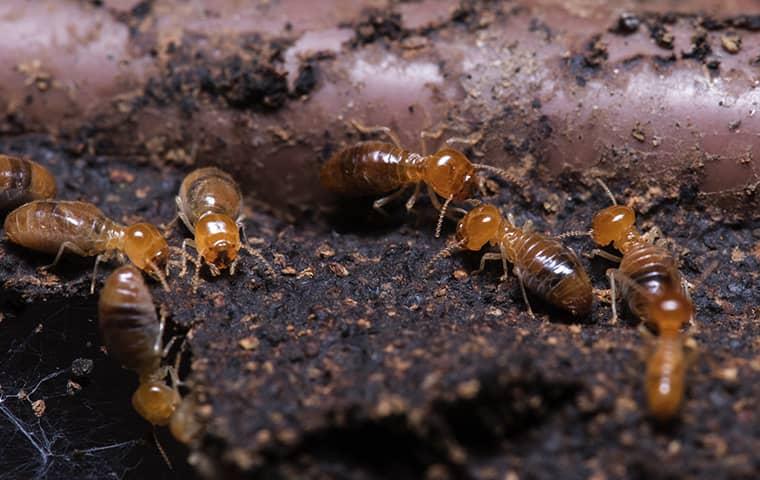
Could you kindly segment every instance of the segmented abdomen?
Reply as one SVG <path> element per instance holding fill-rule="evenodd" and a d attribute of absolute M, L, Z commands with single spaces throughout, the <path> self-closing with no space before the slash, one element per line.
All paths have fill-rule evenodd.
<path fill-rule="evenodd" d="M 193 228 L 200 217 L 207 213 L 215 213 L 225 215 L 236 220 L 240 214 L 242 195 L 237 182 L 227 173 L 215 167 L 203 167 L 195 170 L 187 175 L 181 185 L 179 195 L 182 203 L 183 211 Z"/>
<path fill-rule="evenodd" d="M 152 297 L 144 281 L 141 273 L 134 266 L 126 265 L 114 271 L 107 279 L 101 292 L 98 307 L 98 321 L 104 343 L 109 353 L 125 367 L 141 373 L 150 373 L 159 367 L 161 356 L 161 330 Z"/>
<path fill-rule="evenodd" d="M 51 198 L 56 195 L 56 186 L 54 178 L 47 169 L 36 163 L 25 159 L 0 154 L 0 210 L 5 210 L 13 208 L 33 200 Z"/>
<path fill-rule="evenodd" d="M 686 363 L 684 358 L 683 341 L 680 335 L 657 338 L 657 344 L 654 351 L 647 362 L 645 381 L 645 387 L 648 405 L 649 409 L 653 416 L 661 420 L 666 420 L 673 417 L 677 412 L 682 402 L 685 386 L 685 377 Z"/>
<path fill-rule="evenodd" d="M 320 173 L 320 179 L 323 187 L 338 194 L 350 196 L 369 196 L 387 193 L 409 184 L 419 181 L 421 176 L 422 157 L 384 142 L 371 141 L 358 143 L 334 154 L 323 166 Z"/>
<path fill-rule="evenodd" d="M 651 297 L 655 295 L 661 295 L 666 288 L 673 288 L 678 290 L 682 289 L 682 279 L 675 259 L 667 250 L 652 244 L 641 242 L 624 255 L 619 267 L 619 271 L 642 288 L 634 288 L 625 280 L 621 282 L 622 292 L 625 297 L 632 312 L 640 318 L 645 319 L 647 306 Z"/>
<path fill-rule="evenodd" d="M 585 315 L 590 312 L 592 304 L 592 287 L 586 272 L 575 253 L 558 241 L 535 232 L 528 232 L 521 235 L 514 241 L 515 266 L 520 270 L 525 287 L 554 305 L 579 316 Z"/>
<path fill-rule="evenodd" d="M 14 210 L 6 217 L 4 226 L 6 234 L 12 242 L 33 250 L 52 254 L 57 253 L 63 242 L 71 242 L 88 256 L 102 253 L 108 248 L 109 232 L 122 227 L 110 220 L 95 206 L 86 202 L 42 200 L 28 203 Z"/>

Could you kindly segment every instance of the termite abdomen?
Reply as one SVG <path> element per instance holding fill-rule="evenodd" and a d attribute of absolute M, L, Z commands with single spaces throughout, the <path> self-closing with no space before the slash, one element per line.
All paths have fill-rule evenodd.
<path fill-rule="evenodd" d="M 132 265 L 125 265 L 114 271 L 107 279 L 101 292 L 98 307 L 98 320 L 104 343 L 109 353 L 125 367 L 138 372 L 141 376 L 158 370 L 161 359 L 161 346 L 162 328 L 157 316 L 152 297 L 139 270 Z"/>
<path fill-rule="evenodd" d="M 359 143 L 341 150 L 333 155 L 323 166 L 320 173 L 320 179 L 323 186 L 332 192 L 348 196 L 369 196 L 387 193 L 405 186 L 422 180 L 422 156 L 408 152 L 391 144 L 377 141 L 368 141 Z"/>
<path fill-rule="evenodd" d="M 645 386 L 648 408 L 652 415 L 659 421 L 668 421 L 677 415 L 683 401 L 685 388 L 686 361 L 684 353 L 683 340 L 679 335 L 670 335 L 656 338 L 657 343 L 651 357 L 647 360 Z"/>
<path fill-rule="evenodd" d="M 12 209 L 30 201 L 55 197 L 57 191 L 55 179 L 49 170 L 41 165 L 30 160 L 0 154 L 0 211 Z"/>
<path fill-rule="evenodd" d="M 661 296 L 666 289 L 681 289 L 682 279 L 675 260 L 673 256 L 661 247 L 645 242 L 637 242 L 626 252 L 618 268 L 621 273 L 626 276 L 641 288 L 634 288 L 623 282 L 622 287 L 624 297 L 628 299 L 629 308 L 639 318 L 646 319 L 646 311 L 652 296 Z"/>
<path fill-rule="evenodd" d="M 28 203 L 12 211 L 5 219 L 5 232 L 12 242 L 37 251 L 54 254 L 60 250 L 62 244 L 69 242 L 76 242 L 76 247 L 85 255 L 95 255 L 107 250 L 112 237 L 109 233 L 116 230 L 119 226 L 104 215 L 101 210 L 89 203 L 72 201 L 41 200 Z"/>
<path fill-rule="evenodd" d="M 527 232 L 514 242 L 515 256 L 515 263 L 521 273 L 523 281 L 526 287 L 552 304 L 567 311 L 576 316 L 584 316 L 590 313 L 593 300 L 591 283 L 583 267 L 574 253 L 559 242 L 540 234 L 533 232 Z"/>

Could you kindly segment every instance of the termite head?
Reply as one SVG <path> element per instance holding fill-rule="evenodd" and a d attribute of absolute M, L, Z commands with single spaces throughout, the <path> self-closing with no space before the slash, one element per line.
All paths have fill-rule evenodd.
<path fill-rule="evenodd" d="M 228 216 L 221 214 L 210 213 L 201 217 L 195 225 L 195 240 L 197 250 L 207 263 L 212 264 L 221 270 L 228 267 L 236 258 L 241 245 L 238 227 L 234 220 Z"/>
<path fill-rule="evenodd" d="M 168 425 L 181 400 L 179 393 L 173 388 L 160 381 L 148 381 L 140 384 L 138 388 L 132 396 L 132 403 L 135 410 L 144 418 L 153 425 L 162 426 Z"/>
<path fill-rule="evenodd" d="M 649 312 L 648 311 L 650 321 L 657 325 L 660 332 L 665 331 L 677 331 L 684 325 L 690 321 L 693 314 L 693 306 L 690 300 L 682 293 L 674 289 L 668 289 L 653 300 L 648 306 Z"/>
<path fill-rule="evenodd" d="M 181 403 L 176 409 L 170 420 L 169 429 L 175 439 L 185 444 L 190 444 L 193 440 L 197 439 L 202 432 L 203 426 L 195 416 L 196 406 L 195 402 L 189 396 L 182 399 Z"/>
<path fill-rule="evenodd" d="M 169 248 L 165 239 L 156 227 L 148 223 L 141 222 L 127 227 L 125 234 L 124 245 L 124 252 L 135 265 L 139 268 L 156 274 L 160 273 L 160 268 L 164 265 L 168 258 L 169 254 Z"/>
<path fill-rule="evenodd" d="M 634 210 L 629 207 L 621 205 L 613 205 L 602 210 L 594 216 L 592 223 L 592 231 L 591 235 L 594 242 L 600 246 L 606 246 L 612 243 L 619 244 L 625 240 L 634 227 L 636 219 Z"/>
<path fill-rule="evenodd" d="M 495 206 L 488 204 L 481 204 L 471 210 L 459 221 L 456 232 L 457 242 L 461 243 L 464 248 L 475 251 L 480 250 L 485 244 L 497 239 L 502 225 L 502 218 L 500 213 Z"/>
<path fill-rule="evenodd" d="M 444 198 L 451 197 L 455 200 L 463 200 L 471 197 L 476 188 L 478 179 L 475 168 L 463 153 L 450 148 L 443 148 L 427 158 L 425 180 L 435 193 Z"/>

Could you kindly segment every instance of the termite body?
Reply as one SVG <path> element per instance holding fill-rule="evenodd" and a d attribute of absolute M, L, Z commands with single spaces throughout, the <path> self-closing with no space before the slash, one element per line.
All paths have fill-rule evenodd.
<path fill-rule="evenodd" d="M 264 264 L 268 271 L 272 271 L 271 267 L 259 252 L 241 241 L 240 231 L 245 229 L 241 218 L 242 196 L 238 185 L 229 174 L 215 167 L 204 167 L 193 171 L 184 178 L 176 199 L 178 215 L 194 236 L 194 240 L 187 240 L 182 244 L 193 246 L 198 254 L 198 266 L 202 258 L 216 276 L 222 269 L 229 268 L 232 275 L 239 259 L 238 255 L 240 248 L 244 249 Z M 199 280 L 199 268 L 197 268 L 193 284 L 195 289 Z"/>
<path fill-rule="evenodd" d="M 645 388 L 648 410 L 657 421 L 667 421 L 676 416 L 683 402 L 686 371 L 691 360 L 689 351 L 686 345 L 686 338 L 680 329 L 689 322 L 693 314 L 692 302 L 682 292 L 679 285 L 677 289 L 668 288 L 659 294 L 650 296 L 646 311 L 647 318 L 655 325 L 658 333 L 654 340 L 654 345 L 646 362 Z"/>
<path fill-rule="evenodd" d="M 164 286 L 168 290 L 161 268 L 167 263 L 170 249 L 165 239 L 154 225 L 142 222 L 127 226 L 122 225 L 110 219 L 99 209 L 90 203 L 75 201 L 49 200 L 39 200 L 25 204 L 12 211 L 5 219 L 4 226 L 6 234 L 12 242 L 32 250 L 57 255 L 50 267 L 55 265 L 66 250 L 81 256 L 97 256 L 91 288 L 94 292 L 95 273 L 99 262 L 116 253 L 124 254 L 138 267 L 158 277 Z"/>
<path fill-rule="evenodd" d="M 602 210 L 595 215 L 592 221 L 591 239 L 600 247 L 611 245 L 622 254 L 620 258 L 600 250 L 595 250 L 591 253 L 620 263 L 618 269 L 610 269 L 607 273 L 611 283 L 613 315 L 613 322 L 617 320 L 616 299 L 616 279 L 630 279 L 621 282 L 622 294 L 627 300 L 630 309 L 640 319 L 647 320 L 646 309 L 650 298 L 660 295 L 668 289 L 684 289 L 685 282 L 679 270 L 677 262 L 671 253 L 662 247 L 654 243 L 654 238 L 660 231 L 656 228 L 642 235 L 636 227 L 636 215 L 631 207 L 615 204 Z M 614 198 L 606 185 L 602 184 L 614 202 Z"/>
<path fill-rule="evenodd" d="M 55 198 L 57 191 L 55 179 L 50 170 L 35 162 L 27 159 L 4 155 L 0 155 L 0 212 L 13 209 L 25 203 L 35 200 Z"/>
<path fill-rule="evenodd" d="M 432 205 L 441 212 L 436 230 L 436 238 L 440 233 L 441 223 L 450 201 L 469 199 L 478 188 L 484 192 L 484 178 L 478 175 L 477 170 L 486 170 L 513 182 L 520 183 L 516 178 L 504 170 L 487 165 L 473 163 L 460 151 L 447 146 L 431 154 L 412 152 L 403 148 L 397 136 L 386 127 L 355 127 L 362 131 L 375 131 L 384 133 L 391 137 L 393 144 L 379 141 L 360 142 L 336 152 L 321 168 L 320 179 L 324 188 L 336 194 L 353 197 L 388 195 L 373 202 L 374 208 L 382 211 L 382 207 L 399 196 L 406 189 L 412 185 L 416 189 L 406 203 L 407 210 L 411 210 L 420 194 L 420 186 L 425 183 Z M 449 143 L 456 141 L 473 143 L 466 139 L 449 139 Z M 444 204 L 440 203 L 438 197 L 444 198 Z"/>
<path fill-rule="evenodd" d="M 98 307 L 98 320 L 101 333 L 108 353 L 125 367 L 138 373 L 140 383 L 132 398 L 133 407 L 142 417 L 155 426 L 170 426 L 172 433 L 181 441 L 188 443 L 200 428 L 193 414 L 191 401 L 181 398 L 177 387 L 179 383 L 174 369 L 160 366 L 163 357 L 162 342 L 164 327 L 164 316 L 159 320 L 151 294 L 139 270 L 132 265 L 125 265 L 114 271 L 107 279 L 101 292 Z M 173 386 L 168 386 L 164 380 L 168 373 L 173 380 Z"/>
<path fill-rule="evenodd" d="M 481 270 L 486 260 L 499 260 L 503 262 L 506 274 L 507 263 L 511 263 L 521 286 L 526 303 L 532 316 L 525 289 L 530 291 L 550 303 L 576 316 L 587 316 L 591 309 L 593 298 L 593 290 L 587 274 L 574 252 L 554 239 L 533 231 L 526 227 L 520 228 L 515 226 L 511 219 L 504 219 L 494 205 L 484 204 L 474 208 L 461 219 L 457 226 L 456 241 L 453 247 L 448 247 L 442 254 L 456 247 L 478 252 L 486 243 L 499 247 L 500 253 L 485 253 L 481 261 Z"/>

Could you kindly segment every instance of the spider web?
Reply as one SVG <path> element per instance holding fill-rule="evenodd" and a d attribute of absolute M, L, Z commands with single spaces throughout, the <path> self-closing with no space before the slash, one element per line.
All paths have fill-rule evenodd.
<path fill-rule="evenodd" d="M 193 478 L 192 472 L 184 461 L 188 453 L 160 431 L 160 440 L 175 467 L 174 471 L 168 470 L 152 440 L 152 429 L 132 410 L 130 398 L 137 385 L 135 375 L 121 368 L 103 353 L 97 331 L 95 303 L 42 303 L 14 308 L 6 302 L 0 302 L 0 394 L 0 480 L 31 479 L 66 479 Z M 76 360 L 78 365 L 87 364 L 91 359 L 93 367 L 88 375 L 77 374 L 71 364 Z M 10 310 L 16 311 L 17 315 L 8 314 Z"/>

